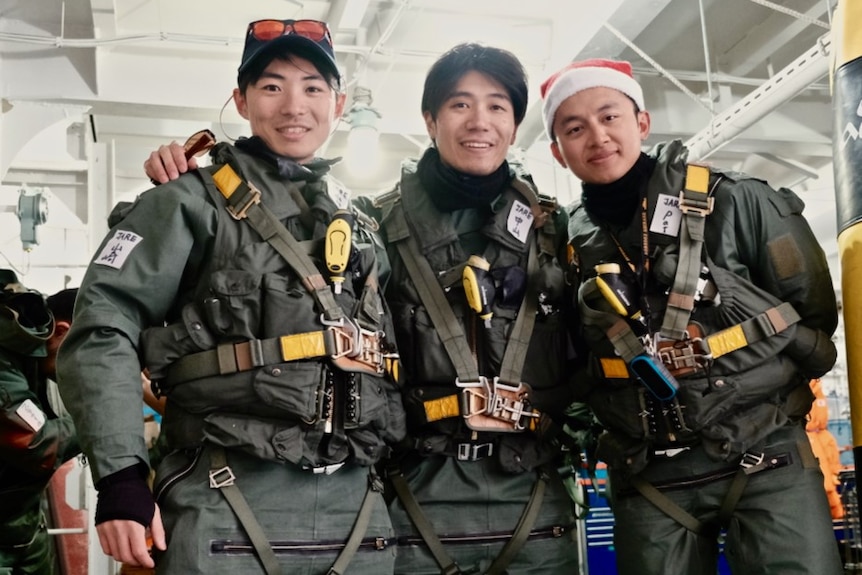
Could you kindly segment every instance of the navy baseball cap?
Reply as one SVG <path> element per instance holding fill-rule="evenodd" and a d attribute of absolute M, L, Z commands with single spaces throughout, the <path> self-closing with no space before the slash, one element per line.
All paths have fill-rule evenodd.
<path fill-rule="evenodd" d="M 279 52 L 290 53 L 297 50 L 298 55 L 308 54 L 316 64 L 325 64 L 340 82 L 341 77 L 335 57 L 330 30 L 325 22 L 314 20 L 277 20 L 269 19 L 251 22 L 248 26 L 241 63 L 238 69 L 239 77 L 254 62 L 266 54 L 273 58 Z"/>

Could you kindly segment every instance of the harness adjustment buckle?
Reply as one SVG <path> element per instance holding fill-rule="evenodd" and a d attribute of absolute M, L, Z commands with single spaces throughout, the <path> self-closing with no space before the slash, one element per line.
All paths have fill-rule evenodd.
<path fill-rule="evenodd" d="M 209 488 L 218 489 L 234 485 L 236 477 L 232 470 L 229 466 L 225 465 L 224 467 L 217 469 L 211 469 L 209 472 Z"/>
<path fill-rule="evenodd" d="M 254 205 L 260 204 L 261 193 L 252 183 L 247 183 L 249 189 L 244 198 L 245 202 L 239 207 L 229 204 L 225 207 L 233 219 L 237 220 L 241 220 L 247 217 L 248 210 Z"/>

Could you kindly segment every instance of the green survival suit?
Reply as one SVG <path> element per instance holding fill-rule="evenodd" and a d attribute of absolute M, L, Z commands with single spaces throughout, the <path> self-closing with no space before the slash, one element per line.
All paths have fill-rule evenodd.
<path fill-rule="evenodd" d="M 475 208 L 442 211 L 434 203 L 414 161 L 407 161 L 397 190 L 376 198 L 393 272 L 385 294 L 391 307 L 404 368 L 409 442 L 389 470 L 395 498 L 390 507 L 399 543 L 396 573 L 410 574 L 474 572 L 485 573 L 557 573 L 578 568 L 572 505 L 553 466 L 560 461 L 560 446 L 545 427 L 568 406 L 571 394 L 565 369 L 570 349 L 565 329 L 566 307 L 564 277 L 556 255 L 565 229 L 558 210 L 544 208 L 529 177 L 512 165 L 494 202 Z M 483 257 L 486 282 L 492 276 L 495 292 L 481 314 L 469 306 L 464 286 L 464 270 L 473 255 Z M 420 162 L 437 162 L 437 151 L 430 148 Z M 433 191 L 447 195 L 455 192 L 444 188 Z"/>
<path fill-rule="evenodd" d="M 162 431 L 171 450 L 157 470 L 154 491 L 168 534 L 167 551 L 156 556 L 158 573 L 224 573 L 273 572 L 342 573 L 349 563 L 351 573 L 386 573 L 394 558 L 393 534 L 377 477 L 369 470 L 404 434 L 404 415 L 396 379 L 397 361 L 389 316 L 381 296 L 370 224 L 358 220 L 339 236 L 352 235 L 350 258 L 338 290 L 332 287 L 325 257 L 327 229 L 337 214 L 352 218 L 347 193 L 327 173 L 330 162 L 282 166 L 260 146 L 214 147 L 212 165 L 145 193 L 123 213 L 93 260 L 81 289 L 78 316 L 63 351 L 63 388 L 84 426 L 84 442 L 98 480 L 136 460 L 147 461 L 135 416 L 140 419 L 139 353 L 158 392 L 168 396 Z M 105 405 L 105 417 L 98 421 L 85 417 L 89 405 Z"/>
<path fill-rule="evenodd" d="M 580 283 L 578 298 L 591 355 L 592 384 L 581 384 L 580 392 L 606 430 L 599 442 L 598 455 L 609 467 L 616 526 L 615 543 L 620 573 L 715 573 L 719 530 L 728 530 L 725 551 L 735 573 L 833 573 L 838 562 L 825 495 L 802 425 L 812 399 L 807 382 L 832 368 L 837 353 L 829 337 L 837 325 L 836 302 L 825 257 L 802 214 L 803 203 L 788 189 L 775 190 L 749 176 L 686 165 L 686 149 L 677 141 L 659 147 L 650 161 L 655 163 L 631 222 L 619 227 L 594 216 L 581 203 L 573 207 L 569 222 L 570 260 Z"/>

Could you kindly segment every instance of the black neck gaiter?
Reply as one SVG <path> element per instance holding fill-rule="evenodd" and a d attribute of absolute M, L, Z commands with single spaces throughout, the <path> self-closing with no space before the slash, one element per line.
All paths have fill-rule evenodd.
<path fill-rule="evenodd" d="M 631 221 L 640 200 L 646 192 L 649 180 L 656 165 L 656 160 L 642 152 L 638 159 L 630 170 L 617 181 L 607 184 L 593 184 L 583 183 L 582 188 L 583 192 L 582 196 L 584 207 L 591 216 L 611 224 L 619 226 L 625 226 Z"/>
<path fill-rule="evenodd" d="M 320 178 L 329 171 L 332 165 L 338 162 L 340 158 L 331 160 L 316 158 L 305 164 L 300 164 L 293 160 L 277 154 L 271 150 L 261 138 L 257 136 L 237 139 L 234 145 L 244 152 L 263 158 L 276 167 L 280 175 L 292 181 L 311 180 Z"/>
<path fill-rule="evenodd" d="M 489 208 L 510 181 L 508 162 L 504 161 L 497 170 L 487 176 L 475 176 L 463 174 L 442 163 L 437 148 L 429 148 L 417 164 L 417 176 L 434 204 L 440 211 L 447 212 L 468 208 Z"/>

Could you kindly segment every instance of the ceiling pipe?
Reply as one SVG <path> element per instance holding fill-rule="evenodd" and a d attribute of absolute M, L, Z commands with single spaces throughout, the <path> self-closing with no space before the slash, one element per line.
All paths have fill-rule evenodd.
<path fill-rule="evenodd" d="M 688 160 L 692 161 L 703 160 L 729 142 L 757 122 L 793 98 L 828 72 L 831 47 L 831 38 L 826 34 L 811 48 L 778 73 L 733 106 L 714 116 L 708 126 L 686 142 L 689 152 Z"/>

